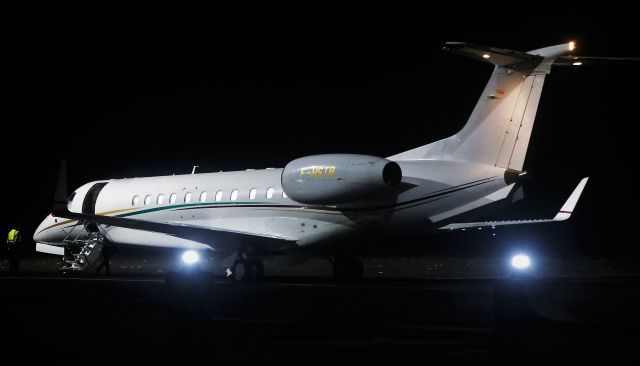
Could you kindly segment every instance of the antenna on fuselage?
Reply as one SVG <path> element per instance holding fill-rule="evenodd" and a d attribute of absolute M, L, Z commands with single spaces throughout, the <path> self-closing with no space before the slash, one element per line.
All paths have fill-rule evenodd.
<path fill-rule="evenodd" d="M 196 170 L 199 166 L 200 165 L 194 165 L 192 170 L 191 174 L 195 174 Z"/>

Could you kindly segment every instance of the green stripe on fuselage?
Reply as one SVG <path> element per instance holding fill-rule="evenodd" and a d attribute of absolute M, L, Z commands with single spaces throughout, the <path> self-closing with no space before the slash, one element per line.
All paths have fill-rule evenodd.
<path fill-rule="evenodd" d="M 263 205 L 267 202 L 205 202 L 203 203 L 196 203 L 180 204 L 168 206 L 164 206 L 151 208 L 142 210 L 115 215 L 117 217 L 126 217 L 141 214 L 159 211 L 168 210 L 187 207 L 208 206 L 217 205 L 225 205 L 229 207 L 233 207 L 235 205 Z"/>
<path fill-rule="evenodd" d="M 345 211 L 349 212 L 376 211 L 392 210 L 402 206 L 408 206 L 404 208 L 416 206 L 418 202 L 425 203 L 424 201 L 441 196 L 448 195 L 452 193 L 495 181 L 497 177 L 494 176 L 452 187 L 433 192 L 425 196 L 415 199 L 403 202 L 397 202 L 388 206 L 374 207 L 367 207 L 358 209 L 348 208 L 339 210 L 335 208 L 331 208 L 322 206 L 298 206 L 304 208 L 327 211 Z M 141 214 L 159 211 L 195 207 L 219 206 L 223 207 L 246 206 L 264 207 L 264 205 L 268 205 L 272 207 L 291 208 L 291 205 L 281 204 L 275 204 L 271 202 L 230 202 L 205 202 L 189 203 L 157 207 L 115 215 L 117 217 L 126 217 Z"/>

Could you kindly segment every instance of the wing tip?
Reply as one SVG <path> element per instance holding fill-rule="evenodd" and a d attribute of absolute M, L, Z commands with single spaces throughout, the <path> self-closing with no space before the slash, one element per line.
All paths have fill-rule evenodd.
<path fill-rule="evenodd" d="M 571 216 L 580 198 L 589 179 L 589 177 L 583 177 L 567 200 L 557 213 L 553 220 L 556 221 L 563 221 L 568 220 Z"/>

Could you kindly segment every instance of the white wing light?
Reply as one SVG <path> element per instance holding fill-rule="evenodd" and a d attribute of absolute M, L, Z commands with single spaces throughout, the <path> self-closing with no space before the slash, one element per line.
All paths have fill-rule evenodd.
<path fill-rule="evenodd" d="M 512 257 L 511 262 L 511 266 L 516 269 L 520 270 L 524 270 L 528 269 L 531 265 L 531 261 L 529 256 L 525 254 L 517 254 Z"/>
<path fill-rule="evenodd" d="M 182 257 L 182 261 L 186 264 L 190 265 L 194 264 L 198 262 L 200 258 L 198 252 L 194 250 L 188 250 L 183 253 Z"/>

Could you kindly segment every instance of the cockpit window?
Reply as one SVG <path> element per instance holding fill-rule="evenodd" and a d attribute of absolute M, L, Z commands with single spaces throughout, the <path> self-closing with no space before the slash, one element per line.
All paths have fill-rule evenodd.
<path fill-rule="evenodd" d="M 74 192 L 68 197 L 67 202 L 67 206 L 68 210 L 71 210 L 71 205 L 72 207 L 73 200 L 76 194 L 76 192 Z"/>

